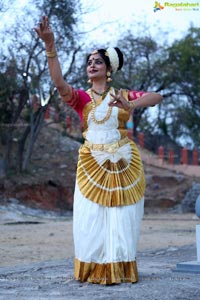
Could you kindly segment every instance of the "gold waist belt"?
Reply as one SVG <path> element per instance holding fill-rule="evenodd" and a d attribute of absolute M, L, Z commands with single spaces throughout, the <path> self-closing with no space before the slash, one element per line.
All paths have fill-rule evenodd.
<path fill-rule="evenodd" d="M 126 137 L 122 139 L 113 143 L 109 144 L 95 144 L 88 142 L 90 141 L 85 141 L 84 145 L 89 148 L 91 149 L 89 150 L 100 151 L 104 151 L 112 153 L 116 152 L 117 149 L 122 146 L 128 143 L 129 141 L 128 137 Z"/>

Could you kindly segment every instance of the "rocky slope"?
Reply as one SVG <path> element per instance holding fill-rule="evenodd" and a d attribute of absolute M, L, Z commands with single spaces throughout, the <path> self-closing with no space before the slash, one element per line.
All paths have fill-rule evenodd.
<path fill-rule="evenodd" d="M 64 136 L 62 132 L 56 128 L 47 128 L 42 131 L 36 144 L 31 164 L 30 172 L 25 174 L 15 175 L 1 181 L 1 198 L 3 202 L 13 198 L 18 199 L 29 206 L 43 209 L 61 211 L 68 210 L 72 210 L 73 206 L 73 197 L 78 151 L 80 143 L 68 137 Z M 190 189 L 194 181 L 200 182 L 200 178 L 194 178 L 165 169 L 144 163 L 147 185 L 145 197 L 146 201 L 146 209 L 157 211 L 165 209 L 178 209 L 185 195 Z"/>

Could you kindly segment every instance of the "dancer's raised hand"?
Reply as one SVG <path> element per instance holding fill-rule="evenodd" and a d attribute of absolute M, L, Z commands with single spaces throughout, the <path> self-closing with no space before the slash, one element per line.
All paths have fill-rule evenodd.
<path fill-rule="evenodd" d="M 42 39 L 45 43 L 47 45 L 52 45 L 54 42 L 54 35 L 52 30 L 49 24 L 48 18 L 47 16 L 43 16 L 40 23 L 39 22 L 39 26 L 34 28 L 34 29 L 38 35 L 38 37 Z"/>

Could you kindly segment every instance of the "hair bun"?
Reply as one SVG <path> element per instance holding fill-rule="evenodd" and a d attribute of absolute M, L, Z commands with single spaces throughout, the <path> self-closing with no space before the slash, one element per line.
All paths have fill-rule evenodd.
<path fill-rule="evenodd" d="M 121 69 L 123 65 L 123 55 L 121 51 L 118 47 L 109 47 L 106 51 L 107 54 L 109 58 L 113 73 L 114 73 Z"/>

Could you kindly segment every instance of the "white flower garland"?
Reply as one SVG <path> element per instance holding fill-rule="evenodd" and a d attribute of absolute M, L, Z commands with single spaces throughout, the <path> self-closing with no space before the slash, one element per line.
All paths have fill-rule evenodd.
<path fill-rule="evenodd" d="M 106 51 L 108 55 L 111 65 L 113 73 L 117 72 L 119 65 L 119 58 L 117 52 L 114 48 L 110 47 L 106 50 Z"/>

